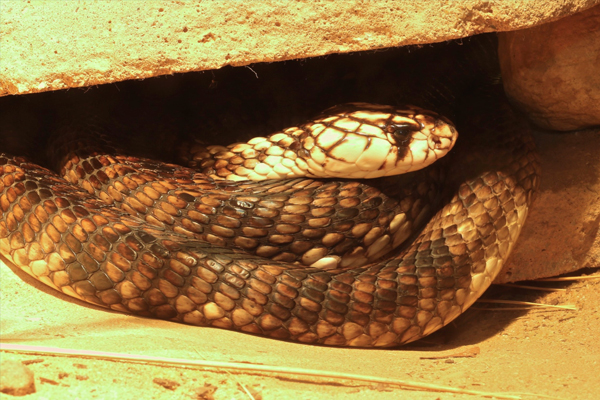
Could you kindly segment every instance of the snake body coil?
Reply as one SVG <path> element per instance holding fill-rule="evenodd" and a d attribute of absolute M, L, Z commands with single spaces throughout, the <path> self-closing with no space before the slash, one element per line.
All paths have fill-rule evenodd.
<path fill-rule="evenodd" d="M 456 125 L 463 136 L 443 174 L 447 175 L 439 206 L 422 206 L 442 178 L 437 166 L 419 173 L 428 180 L 403 189 L 383 190 L 353 182 L 323 182 L 300 178 L 277 183 L 271 181 L 237 184 L 215 182 L 188 169 L 115 154 L 113 148 L 99 153 L 97 146 L 84 157 L 72 152 L 63 172 L 67 180 L 22 158 L 0 154 L 0 253 L 38 280 L 69 295 L 113 310 L 197 325 L 223 328 L 303 343 L 366 347 L 390 347 L 413 341 L 440 329 L 466 310 L 492 282 L 509 255 L 520 232 L 539 179 L 539 168 L 531 139 L 500 95 L 487 100 L 493 113 L 483 111 L 475 104 Z M 414 233 L 421 219 L 435 211 L 434 215 L 416 237 L 391 256 L 380 259 Z M 407 198 L 404 211 L 391 211 L 399 202 L 392 197 L 404 190 Z M 317 238 L 317 245 L 306 244 L 311 234 Z M 75 142 L 82 152 L 86 146 Z"/>

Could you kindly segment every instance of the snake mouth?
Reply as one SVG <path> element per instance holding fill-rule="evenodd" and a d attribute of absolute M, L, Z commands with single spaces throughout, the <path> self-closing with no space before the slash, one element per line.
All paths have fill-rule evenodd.
<path fill-rule="evenodd" d="M 433 150 L 439 150 L 450 151 L 454 146 L 458 137 L 458 133 L 454 126 L 450 124 L 439 124 L 434 128 L 431 129 L 430 136 L 428 140 L 429 147 Z"/>
<path fill-rule="evenodd" d="M 432 112 L 426 112 L 417 115 L 413 118 L 422 125 L 422 132 L 424 132 L 427 137 L 428 148 L 434 152 L 444 152 L 444 154 L 452 149 L 456 142 L 458 135 L 458 133 L 453 123 L 443 116 Z"/>

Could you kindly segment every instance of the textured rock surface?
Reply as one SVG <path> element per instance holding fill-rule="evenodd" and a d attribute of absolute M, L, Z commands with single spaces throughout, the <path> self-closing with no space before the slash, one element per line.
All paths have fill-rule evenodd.
<path fill-rule="evenodd" d="M 1 372 L 0 377 L 0 392 L 6 394 L 14 396 L 24 396 L 30 394 L 35 393 L 35 384 L 33 372 L 19 361 L 3 359 L 0 363 L 0 368 Z"/>
<path fill-rule="evenodd" d="M 515 250 L 494 283 L 502 283 L 550 277 L 586 268 L 596 268 L 600 266 L 600 160 L 597 156 L 600 152 L 600 129 L 596 128 L 569 134 L 556 134 L 545 132 L 536 132 L 535 139 L 539 149 L 542 166 L 542 183 Z"/>
<path fill-rule="evenodd" d="M 504 32 L 499 35 L 499 50 L 501 67 L 506 91 L 527 114 L 532 121 L 543 128 L 565 131 L 600 125 L 600 5 L 554 22 L 531 28 L 512 32 Z"/>
<path fill-rule="evenodd" d="M 297 1 L 284 6 L 279 1 L 243 2 L 214 2 L 148 1 L 132 0 L 123 2 L 65 1 L 36 0 L 26 1 L 0 1 L 0 45 L 2 52 L 0 63 L 0 95 L 19 94 L 93 85 L 198 70 L 216 69 L 226 65 L 241 65 L 412 44 L 438 42 L 484 32 L 514 30 L 554 20 L 598 4 L 599 0 L 529 0 L 504 2 L 478 0 L 413 2 L 392 0 L 372 2 L 353 1 L 329 2 Z"/>

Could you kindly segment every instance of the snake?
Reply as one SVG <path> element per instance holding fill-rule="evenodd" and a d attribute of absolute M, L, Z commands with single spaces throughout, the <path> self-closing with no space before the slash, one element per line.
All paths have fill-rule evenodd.
<path fill-rule="evenodd" d="M 229 146 L 192 146 L 187 167 L 128 155 L 106 138 L 102 122 L 85 117 L 63 123 L 57 131 L 49 158 L 58 173 L 18 156 L 0 152 L 0 254 L 41 282 L 72 297 L 119 312 L 201 326 L 228 329 L 271 338 L 310 344 L 356 347 L 394 347 L 420 339 L 445 326 L 467 310 L 489 286 L 508 259 L 523 226 L 539 182 L 540 166 L 530 132 L 501 94 L 494 93 L 463 104 L 465 111 L 454 124 L 436 113 L 411 106 L 396 107 L 358 103 L 337 106 L 301 126 Z M 365 184 L 358 178 L 373 178 Z"/>

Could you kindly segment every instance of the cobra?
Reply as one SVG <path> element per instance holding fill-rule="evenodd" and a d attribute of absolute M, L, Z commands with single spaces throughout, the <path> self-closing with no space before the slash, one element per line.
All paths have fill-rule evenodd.
<path fill-rule="evenodd" d="M 90 140 L 79 130 L 65 126 L 68 135 L 60 136 L 53 159 L 62 164 L 61 177 L 24 159 L 3 154 L 0 158 L 0 253 L 39 281 L 74 297 L 118 311 L 203 326 L 211 326 L 304 343 L 364 347 L 388 347 L 408 343 L 436 331 L 466 310 L 487 288 L 508 257 L 518 237 L 539 180 L 539 167 L 531 138 L 501 97 L 496 97 L 493 120 L 487 115 L 464 123 L 466 133 L 476 131 L 450 161 L 461 162 L 448 168 L 437 206 L 415 206 L 431 196 L 430 188 L 442 181 L 435 164 L 419 173 L 433 183 L 408 184 L 408 208 L 382 191 L 353 181 L 324 182 L 298 177 L 301 172 L 310 177 L 340 176 L 350 164 L 350 178 L 377 177 L 408 170 L 439 158 L 453 147 L 457 130 L 444 118 L 417 108 L 397 109 L 386 106 L 349 105 L 338 108 L 300 128 L 291 128 L 267 138 L 223 148 L 205 148 L 192 156 L 209 174 L 150 160 L 130 157 L 102 142 L 101 127 L 89 127 Z M 222 178 L 263 180 L 261 182 L 218 181 Z M 422 229 L 418 223 L 430 214 L 434 214 Z M 412 151 L 403 149 L 404 144 L 415 144 Z M 370 223 L 360 217 L 376 215 Z"/>

